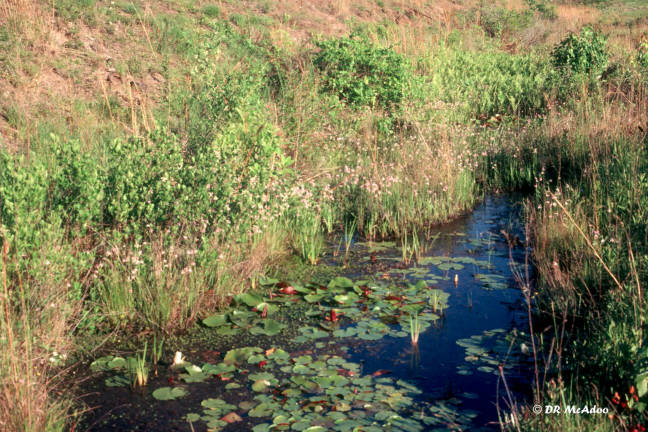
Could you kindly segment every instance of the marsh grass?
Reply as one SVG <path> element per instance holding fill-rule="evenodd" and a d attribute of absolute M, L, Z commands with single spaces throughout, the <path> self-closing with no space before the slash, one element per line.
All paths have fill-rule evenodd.
<path fill-rule="evenodd" d="M 127 362 L 127 370 L 131 387 L 133 389 L 141 388 L 147 385 L 149 376 L 149 368 L 147 364 L 147 357 L 148 345 L 146 341 L 144 347 L 141 353 L 136 353 L 135 357 L 129 358 Z"/>
<path fill-rule="evenodd" d="M 0 424 L 3 430 L 32 432 L 41 431 L 64 431 L 74 409 L 72 402 L 64 396 L 63 389 L 64 364 L 71 346 L 69 336 L 72 326 L 71 316 L 65 296 L 59 295 L 64 291 L 61 286 L 55 286 L 56 280 L 49 280 L 49 286 L 37 288 L 48 291 L 49 297 L 43 290 L 37 295 L 47 298 L 47 303 L 39 305 L 31 300 L 33 286 L 26 280 L 12 281 L 8 273 L 10 254 L 10 246 L 5 239 L 2 251 L 2 293 L 0 297 L 0 315 L 2 319 L 2 329 L 0 341 L 0 359 L 3 365 L 0 371 Z"/>
<path fill-rule="evenodd" d="M 295 249 L 304 260 L 312 265 L 316 265 L 324 248 L 324 240 L 322 231 L 320 221 L 314 217 L 303 217 L 297 224 L 293 237 L 293 244 Z"/>

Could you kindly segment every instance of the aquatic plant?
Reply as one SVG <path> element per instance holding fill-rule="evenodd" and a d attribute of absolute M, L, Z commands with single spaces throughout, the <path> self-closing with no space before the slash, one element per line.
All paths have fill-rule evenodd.
<path fill-rule="evenodd" d="M 410 327 L 410 338 L 413 345 L 418 345 L 420 330 L 421 332 L 421 326 L 419 322 L 419 318 L 417 313 L 412 316 L 412 314 L 409 319 Z"/>
<path fill-rule="evenodd" d="M 308 214 L 295 220 L 295 231 L 293 235 L 294 239 L 295 247 L 301 257 L 312 265 L 316 265 L 324 247 L 324 243 L 322 235 L 320 222 L 315 215 Z"/>
<path fill-rule="evenodd" d="M 355 234 L 357 223 L 355 218 L 349 221 L 345 221 L 344 226 L 344 238 L 345 258 L 347 257 L 351 247 L 353 243 L 353 239 Z"/>
<path fill-rule="evenodd" d="M 137 353 L 135 357 L 129 357 L 127 360 L 127 372 L 129 377 L 131 388 L 135 389 L 136 388 L 145 386 L 148 382 L 149 370 L 146 360 L 148 347 L 146 341 L 142 353 Z"/>
<path fill-rule="evenodd" d="M 164 339 L 165 338 L 161 337 L 158 344 L 157 336 L 158 337 L 155 333 L 154 335 L 151 353 L 152 357 L 152 364 L 157 365 L 160 361 L 162 357 L 163 347 L 164 343 Z"/>
<path fill-rule="evenodd" d="M 448 302 L 449 294 L 444 291 L 437 289 L 431 289 L 429 293 L 429 299 L 430 297 L 429 303 L 434 313 L 442 313 L 448 306 Z"/>

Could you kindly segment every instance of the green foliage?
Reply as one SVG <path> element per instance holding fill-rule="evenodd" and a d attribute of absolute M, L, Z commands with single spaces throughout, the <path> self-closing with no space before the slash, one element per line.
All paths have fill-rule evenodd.
<path fill-rule="evenodd" d="M 484 31 L 491 37 L 497 38 L 517 32 L 527 27 L 532 23 L 533 17 L 533 13 L 529 10 L 520 12 L 503 7 L 491 6 L 481 9 L 481 15 L 480 24 Z"/>
<path fill-rule="evenodd" d="M 555 5 L 551 4 L 546 0 L 525 0 L 530 9 L 539 13 L 543 18 L 553 20 L 557 18 L 556 10 L 555 9 Z"/>
<path fill-rule="evenodd" d="M 57 14 L 67 21 L 72 21 L 85 17 L 90 14 L 95 6 L 96 0 L 62 0 L 52 3 L 52 4 Z"/>
<path fill-rule="evenodd" d="M 461 110 L 455 111 L 455 115 L 462 112 L 469 117 L 492 116 L 496 114 L 531 115 L 544 111 L 546 103 L 545 93 L 551 91 L 553 80 L 550 68 L 547 62 L 533 55 L 513 55 L 501 52 L 475 52 L 457 48 L 443 47 L 435 54 L 429 67 L 432 72 L 428 84 L 431 92 L 443 101 L 461 106 Z"/>
<path fill-rule="evenodd" d="M 204 15 L 205 15 L 212 18 L 217 18 L 220 14 L 220 10 L 218 6 L 214 4 L 209 4 L 204 6 L 202 11 Z"/>
<path fill-rule="evenodd" d="M 579 35 L 571 33 L 556 46 L 552 53 L 552 63 L 558 68 L 565 68 L 577 73 L 599 73 L 607 65 L 608 59 L 607 41 L 605 37 L 591 28 L 585 26 Z"/>
<path fill-rule="evenodd" d="M 648 71 L 648 41 L 644 40 L 640 42 L 639 47 L 637 51 L 636 58 L 638 64 L 644 71 Z"/>
<path fill-rule="evenodd" d="M 109 144 L 106 164 L 105 186 L 105 223 L 115 227 L 143 228 L 148 225 L 162 225 L 177 218 L 187 211 L 185 206 L 189 200 L 189 191 L 183 181 L 183 175 L 189 167 L 185 167 L 179 142 L 171 135 L 167 135 L 163 130 L 152 134 L 148 139 L 134 138 L 127 141 L 115 140 Z"/>
<path fill-rule="evenodd" d="M 388 109 L 398 106 L 404 98 L 406 82 L 411 76 L 405 58 L 391 49 L 377 46 L 364 37 L 358 36 L 353 36 L 317 42 L 317 46 L 320 51 L 314 55 L 313 64 L 324 74 L 324 89 L 336 95 L 350 105 L 357 107 L 364 106 L 380 106 Z"/>

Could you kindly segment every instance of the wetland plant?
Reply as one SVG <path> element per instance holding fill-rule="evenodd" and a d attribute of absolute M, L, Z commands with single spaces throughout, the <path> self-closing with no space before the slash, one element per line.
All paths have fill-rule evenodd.
<path fill-rule="evenodd" d="M 308 261 L 311 265 L 315 265 L 318 263 L 319 257 L 324 246 L 324 243 L 320 229 L 321 225 L 317 219 L 313 217 L 302 222 L 296 231 L 296 248 L 304 260 Z"/>
<path fill-rule="evenodd" d="M 421 254 L 422 253 L 421 246 L 416 230 L 414 229 L 411 236 L 411 242 L 406 233 L 401 237 L 401 246 L 402 260 L 405 265 L 410 265 L 413 259 L 417 261 Z"/>
<path fill-rule="evenodd" d="M 421 324 L 419 320 L 418 314 L 414 314 L 416 315 L 410 316 L 410 334 L 412 345 L 418 346 L 418 343 L 420 332 L 422 328 Z"/>
<path fill-rule="evenodd" d="M 159 343 L 158 343 L 156 334 L 154 336 L 153 341 L 153 345 L 151 351 L 152 361 L 153 365 L 157 365 L 161 359 L 162 357 L 162 353 L 164 341 L 164 338 L 160 339 Z M 157 376 L 157 368 L 155 371 L 155 375 Z"/>
<path fill-rule="evenodd" d="M 448 301 L 449 294 L 441 290 L 437 289 L 430 290 L 430 298 L 429 302 L 432 309 L 434 313 L 442 313 L 448 306 L 447 299 Z"/>
<path fill-rule="evenodd" d="M 149 369 L 146 363 L 147 349 L 148 349 L 146 341 L 145 343 L 143 353 L 137 353 L 135 357 L 128 359 L 127 367 L 130 384 L 133 389 L 146 386 L 148 381 Z"/>
<path fill-rule="evenodd" d="M 357 223 L 355 219 L 350 222 L 344 222 L 344 240 L 345 254 L 345 258 L 347 257 L 353 242 L 353 238 L 356 230 Z"/>

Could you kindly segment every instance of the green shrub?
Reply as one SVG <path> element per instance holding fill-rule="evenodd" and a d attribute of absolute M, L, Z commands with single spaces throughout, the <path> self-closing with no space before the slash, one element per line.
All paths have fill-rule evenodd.
<path fill-rule="evenodd" d="M 49 196 L 51 204 L 51 210 L 61 215 L 66 225 L 80 227 L 84 229 L 89 227 L 93 224 L 102 224 L 103 218 L 104 179 L 100 162 L 86 152 L 82 151 L 80 142 L 76 140 L 62 141 L 57 135 L 50 135 L 53 158 L 55 162 L 52 169 L 52 185 Z"/>
<path fill-rule="evenodd" d="M 47 207 L 49 187 L 49 182 L 47 168 L 45 164 L 38 160 L 27 162 L 22 158 L 13 157 L 4 150 L 0 152 L 0 239 L 9 241 L 20 254 L 29 254 L 40 247 L 40 240 L 39 231 L 47 226 Z"/>
<path fill-rule="evenodd" d="M 324 74 L 324 90 L 331 92 L 352 106 L 381 106 L 385 108 L 391 108 L 399 105 L 403 99 L 406 82 L 411 76 L 405 58 L 391 49 L 377 46 L 364 37 L 356 37 L 352 36 L 318 42 L 317 45 L 320 50 L 315 56 L 313 61 L 315 66 Z"/>
<path fill-rule="evenodd" d="M 566 68 L 576 73 L 597 73 L 603 70 L 607 64 L 608 60 L 607 42 L 605 37 L 591 28 L 585 26 L 579 35 L 571 34 L 561 41 L 554 49 L 552 53 L 552 61 L 555 67 L 560 68 Z"/>
<path fill-rule="evenodd" d="M 162 225 L 183 211 L 187 193 L 182 177 L 185 169 L 180 143 L 172 136 L 160 130 L 147 139 L 134 138 L 127 141 L 115 140 L 109 144 L 106 164 L 105 223 L 112 226 L 128 226 L 135 229 L 151 224 Z"/>

